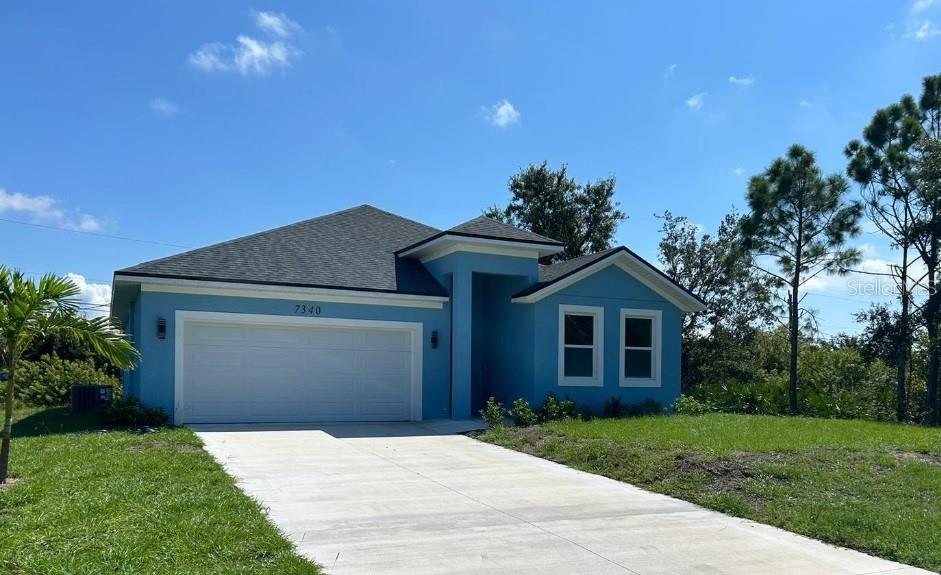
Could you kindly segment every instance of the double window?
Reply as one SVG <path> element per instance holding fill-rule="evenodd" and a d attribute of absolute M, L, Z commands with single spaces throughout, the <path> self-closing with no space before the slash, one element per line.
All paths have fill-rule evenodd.
<path fill-rule="evenodd" d="M 660 349 L 661 311 L 655 310 L 622 309 L 620 321 L 620 387 L 660 387 Z"/>
<path fill-rule="evenodd" d="M 604 307 L 561 305 L 559 309 L 559 385 L 570 386 L 603 386 L 602 368 Z"/>
<path fill-rule="evenodd" d="M 591 306 L 559 305 L 559 319 L 558 382 L 560 386 L 603 386 L 604 356 L 604 308 Z M 659 387 L 661 383 L 661 359 L 660 352 L 661 330 L 661 314 L 660 310 L 640 309 L 621 309 L 618 328 L 619 334 L 619 349 L 618 378 L 620 387 Z"/>

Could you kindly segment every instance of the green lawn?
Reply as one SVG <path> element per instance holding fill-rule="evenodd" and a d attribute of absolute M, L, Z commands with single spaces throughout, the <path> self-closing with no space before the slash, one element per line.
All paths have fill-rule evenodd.
<path fill-rule="evenodd" d="M 202 448 L 198 438 L 186 428 L 166 429 L 143 435 L 125 431 L 96 432 L 93 418 L 69 416 L 64 409 L 19 411 L 14 431 L 11 472 L 16 482 L 0 490 L 0 573 L 53 575 L 102 574 L 168 575 L 173 574 L 318 574 L 319 569 L 296 554 L 291 546 L 265 518 L 259 506 L 235 487 L 234 482 Z"/>
<path fill-rule="evenodd" d="M 849 421 L 715 414 L 701 417 L 669 416 L 608 420 L 556 422 L 538 427 L 492 431 L 481 435 L 481 439 L 673 496 L 734 515 L 745 517 L 843 546 L 936 571 L 941 570 L 941 430 L 861 421 Z"/>

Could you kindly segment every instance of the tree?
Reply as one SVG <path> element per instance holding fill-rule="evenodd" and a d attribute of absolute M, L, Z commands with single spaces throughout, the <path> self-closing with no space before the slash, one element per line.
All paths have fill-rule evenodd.
<path fill-rule="evenodd" d="M 912 296 L 912 268 L 919 261 L 912 253 L 915 227 L 919 224 L 915 219 L 917 178 L 914 162 L 907 152 L 920 138 L 920 123 L 912 120 L 917 116 L 917 107 L 912 99 L 908 99 L 878 111 L 863 132 L 863 141 L 853 140 L 846 146 L 844 153 L 849 161 L 846 174 L 863 186 L 862 194 L 869 218 L 900 252 L 901 264 L 891 266 L 888 275 L 896 284 L 901 309 L 893 329 L 896 343 L 893 361 L 896 367 L 897 419 L 902 422 L 907 419 L 907 395 L 906 388 L 907 364 L 910 356 L 914 326 L 911 318 Z"/>
<path fill-rule="evenodd" d="M 917 286 L 925 288 L 927 295 L 921 311 L 928 338 L 927 402 L 929 423 L 936 425 L 941 424 L 941 404 L 938 400 L 941 374 L 941 141 L 938 137 L 940 118 L 935 120 L 935 131 L 933 137 L 924 139 L 918 144 L 919 162 L 919 183 L 916 194 L 919 208 L 913 243 L 925 266 L 925 273 L 917 282 Z M 941 77 L 937 77 L 935 111 L 941 109 Z"/>
<path fill-rule="evenodd" d="M 554 261 L 569 259 L 607 249 L 611 246 L 617 226 L 628 217 L 613 200 L 616 182 L 614 176 L 581 185 L 568 176 L 565 163 L 559 170 L 551 169 L 546 161 L 539 165 L 530 165 L 509 179 L 509 189 L 512 195 L 510 202 L 506 207 L 493 206 L 484 211 L 484 215 L 565 243 L 565 251 L 548 259 Z"/>
<path fill-rule="evenodd" d="M 941 74 L 924 78 L 922 94 L 918 101 L 906 94 L 899 102 L 877 111 L 863 134 L 864 142 L 850 142 L 845 152 L 849 159 L 848 174 L 866 187 L 870 215 L 875 223 L 901 251 L 902 261 L 892 272 L 899 287 L 905 344 L 896 361 L 900 399 L 904 393 L 904 363 L 911 354 L 911 345 L 914 328 L 913 314 L 918 313 L 927 331 L 928 347 L 927 406 L 931 423 L 941 423 L 941 409 L 938 398 L 941 367 L 941 297 L 938 293 L 941 274 L 939 267 L 939 245 L 941 241 L 941 208 L 937 190 L 941 176 L 941 150 Z M 914 293 L 921 290 L 928 292 L 924 302 L 915 302 Z M 912 266 L 920 261 L 925 270 L 913 273 Z M 915 257 L 907 257 L 910 249 Z"/>
<path fill-rule="evenodd" d="M 855 201 L 847 202 L 845 198 L 848 188 L 848 182 L 838 174 L 823 177 L 812 152 L 799 145 L 793 145 L 785 156 L 774 161 L 764 173 L 753 177 L 749 182 L 748 203 L 751 211 L 743 221 L 743 244 L 757 259 L 756 268 L 769 276 L 778 286 L 787 288 L 788 325 L 790 349 L 789 376 L 789 404 L 792 415 L 798 412 L 798 348 L 801 316 L 802 286 L 822 273 L 846 273 L 847 267 L 859 261 L 859 250 L 845 247 L 846 239 L 859 233 L 858 222 L 862 214 L 862 205 Z M 771 260 L 779 268 L 777 273 L 764 267 L 764 260 Z"/>
<path fill-rule="evenodd" d="M 37 281 L 26 278 L 23 273 L 0 265 L 0 366 L 6 370 L 7 378 L 4 396 L 4 423 L 0 453 L 0 484 L 5 483 L 8 475 L 12 426 L 14 391 L 17 364 L 26 350 L 38 340 L 52 333 L 68 334 L 91 347 L 98 354 L 120 368 L 132 368 L 139 355 L 137 351 L 108 318 L 86 319 L 79 314 L 79 288 L 69 279 L 47 274 Z"/>
<path fill-rule="evenodd" d="M 750 253 L 742 249 L 741 217 L 733 212 L 724 217 L 715 235 L 703 233 L 685 217 L 675 216 L 668 211 L 658 217 L 662 220 L 659 260 L 666 275 L 707 303 L 705 311 L 685 315 L 683 319 L 682 372 L 684 389 L 688 391 L 705 381 L 707 374 L 724 378 L 741 363 L 738 352 L 744 347 L 752 328 L 765 326 L 772 320 L 771 287 L 767 279 L 753 270 Z"/>

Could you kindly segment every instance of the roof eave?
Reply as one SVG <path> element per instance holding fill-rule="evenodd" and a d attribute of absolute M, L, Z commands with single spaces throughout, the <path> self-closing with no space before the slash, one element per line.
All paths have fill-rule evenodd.
<path fill-rule="evenodd" d="M 528 248 L 537 252 L 540 257 L 556 254 L 564 250 L 564 244 L 557 242 L 548 242 L 528 240 L 513 238 L 504 238 L 461 232 L 445 231 L 434 235 L 421 241 L 394 252 L 399 257 L 419 257 L 428 251 L 448 242 L 474 244 L 502 245 L 507 247 Z"/>

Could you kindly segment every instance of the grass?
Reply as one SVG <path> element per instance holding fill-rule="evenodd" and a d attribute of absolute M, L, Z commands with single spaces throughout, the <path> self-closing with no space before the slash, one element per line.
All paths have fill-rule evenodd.
<path fill-rule="evenodd" d="M 941 570 L 941 430 L 872 422 L 716 414 L 704 416 L 664 416 L 584 421 L 553 422 L 542 426 L 491 431 L 481 436 L 482 440 L 547 458 L 579 469 L 620 480 L 730 514 L 755 520 L 839 545 L 935 571 Z"/>
<path fill-rule="evenodd" d="M 16 417 L 11 463 L 13 483 L 0 489 L 0 573 L 58 575 L 114 573 L 118 574 L 317 574 L 321 570 L 297 555 L 288 541 L 268 522 L 258 504 L 238 490 L 233 481 L 203 449 L 197 437 L 186 428 L 167 428 L 144 435 L 124 430 L 97 432 L 93 416 L 70 416 L 65 409 L 46 410 L 18 410 Z"/>

